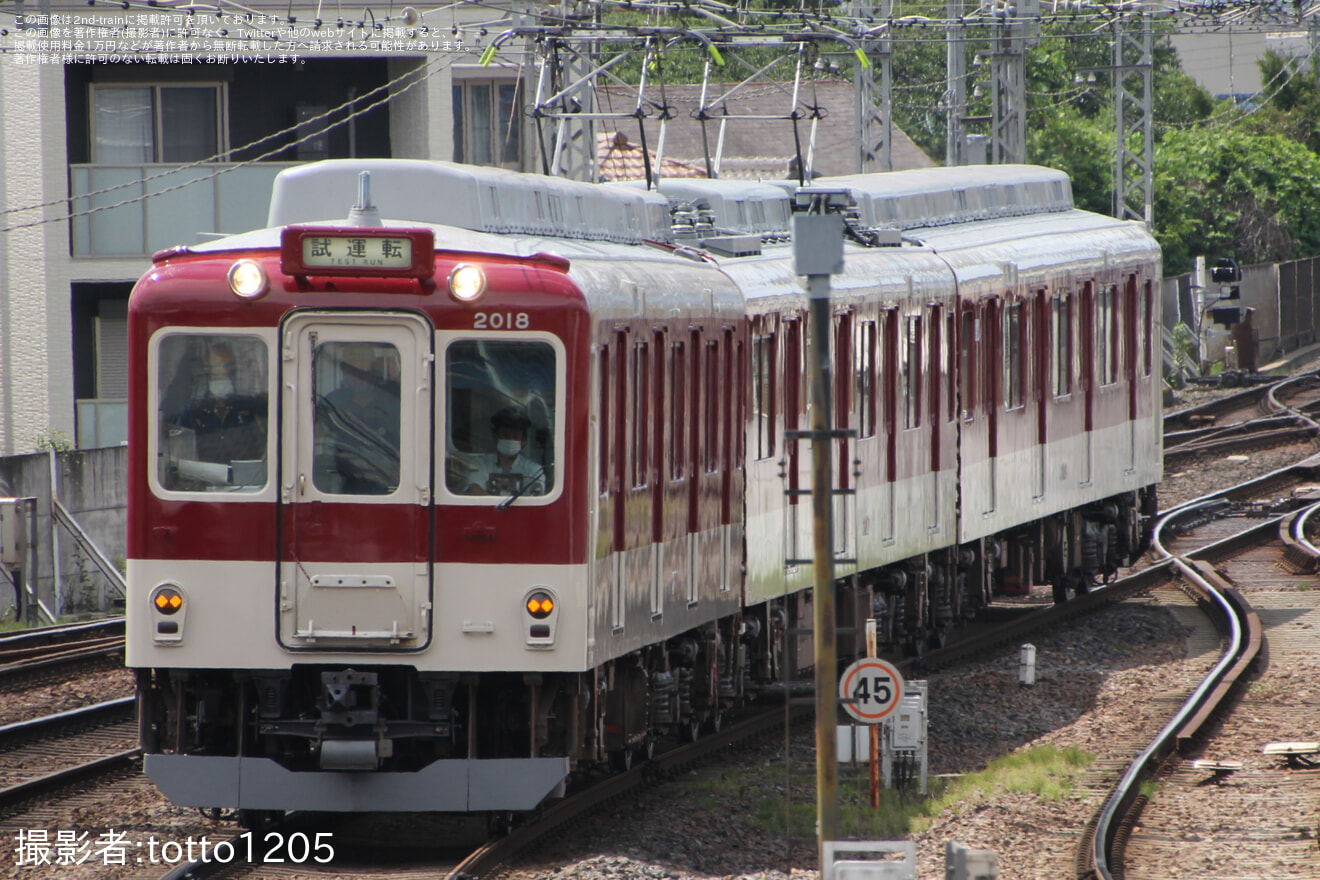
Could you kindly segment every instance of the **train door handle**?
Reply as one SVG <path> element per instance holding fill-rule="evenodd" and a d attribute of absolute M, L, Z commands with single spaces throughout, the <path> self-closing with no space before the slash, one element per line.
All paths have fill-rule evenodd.
<path fill-rule="evenodd" d="M 299 474 L 299 495 L 301 496 L 305 495 L 305 474 Z"/>

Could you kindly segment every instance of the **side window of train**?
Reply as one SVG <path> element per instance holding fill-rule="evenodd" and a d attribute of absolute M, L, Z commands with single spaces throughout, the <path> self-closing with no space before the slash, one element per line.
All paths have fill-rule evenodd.
<path fill-rule="evenodd" d="M 1023 406 L 1024 400 L 1023 377 L 1023 362 L 1026 348 L 1023 343 L 1024 327 L 1023 306 L 1019 303 L 1014 303 L 1006 308 L 1006 320 L 1004 352 L 1004 377 L 1006 397 L 1006 408 L 1011 410 Z"/>
<path fill-rule="evenodd" d="M 611 407 L 610 383 L 611 375 L 610 349 L 608 345 L 601 346 L 598 367 L 599 371 L 598 408 L 599 415 L 598 432 L 598 472 L 599 494 L 604 497 L 609 492 L 609 478 L 611 462 Z"/>
<path fill-rule="evenodd" d="M 753 341 L 751 366 L 753 387 L 752 400 L 756 448 L 755 457 L 760 460 L 775 456 L 775 440 L 774 436 L 776 395 L 775 376 L 776 339 L 773 334 L 757 335 Z"/>
<path fill-rule="evenodd" d="M 876 349 L 877 343 L 876 320 L 859 322 L 854 360 L 856 380 L 855 384 L 859 413 L 859 437 L 864 438 L 876 436 L 877 427 Z"/>
<path fill-rule="evenodd" d="M 1051 335 L 1053 342 L 1053 393 L 1055 397 L 1065 397 L 1072 393 L 1072 296 L 1064 292 L 1055 299 L 1051 315 L 1052 324 Z"/>
<path fill-rule="evenodd" d="M 1152 282 L 1148 280 L 1138 287 L 1138 300 L 1139 343 L 1141 354 L 1141 376 L 1146 377 L 1151 376 L 1152 364 L 1152 354 L 1153 336 L 1152 332 L 1153 318 L 1153 307 Z"/>
<path fill-rule="evenodd" d="M 945 383 L 946 411 L 946 421 L 952 422 L 958 418 L 956 356 L 955 351 L 956 329 L 957 319 L 953 313 L 949 313 L 945 318 L 944 324 L 943 355 L 943 366 Z"/>
<path fill-rule="evenodd" d="M 643 342 L 634 345 L 633 352 L 631 400 L 632 404 L 631 420 L 633 431 L 631 484 L 635 489 L 648 486 L 648 441 L 650 437 L 649 425 L 650 371 L 649 344 Z"/>
<path fill-rule="evenodd" d="M 545 495 L 553 491 L 557 478 L 555 439 L 559 413 L 556 395 L 556 351 L 549 343 L 540 341 L 459 339 L 451 343 L 445 351 L 446 398 L 445 475 L 447 489 L 453 494 L 490 497 L 492 503 L 516 494 L 523 497 Z"/>
<path fill-rule="evenodd" d="M 672 429 L 669 435 L 670 443 L 670 451 L 671 481 L 681 481 L 686 478 L 687 470 L 686 442 L 687 402 L 688 375 L 686 346 L 682 340 L 671 343 L 672 375 Z"/>
<path fill-rule="evenodd" d="M 921 379 L 922 345 L 922 316 L 908 316 L 905 320 L 905 330 L 904 343 L 900 367 L 904 388 L 905 406 L 904 427 L 910 429 L 919 427 L 921 423 Z"/>
<path fill-rule="evenodd" d="M 721 459 L 719 445 L 721 384 L 719 380 L 719 370 L 718 341 L 709 341 L 706 346 L 704 390 L 705 411 L 704 416 L 704 448 L 705 472 L 710 473 L 717 472 L 721 466 Z"/>
<path fill-rule="evenodd" d="M 972 420 L 976 411 L 977 367 L 976 349 L 980 342 L 981 325 L 973 309 L 964 309 L 961 316 L 960 343 L 961 341 L 959 373 L 961 378 L 960 393 L 962 416 L 964 420 Z"/>
<path fill-rule="evenodd" d="M 1095 316 L 1096 374 L 1101 385 L 1111 385 L 1117 382 L 1118 366 L 1117 359 L 1117 324 L 1116 319 L 1117 287 L 1111 285 L 1100 289 L 1095 296 Z"/>
<path fill-rule="evenodd" d="M 166 491 L 251 493 L 265 488 L 268 478 L 269 398 L 270 394 L 268 348 L 264 340 L 251 335 L 178 333 L 161 338 L 155 361 L 157 400 L 157 480 Z"/>

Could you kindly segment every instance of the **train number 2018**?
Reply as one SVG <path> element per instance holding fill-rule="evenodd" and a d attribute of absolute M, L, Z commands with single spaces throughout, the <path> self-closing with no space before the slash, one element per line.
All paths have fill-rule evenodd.
<path fill-rule="evenodd" d="M 474 315 L 474 329 L 505 330 L 511 329 L 522 330 L 530 329 L 530 315 L 524 312 L 512 313 L 495 313 L 477 312 Z"/>

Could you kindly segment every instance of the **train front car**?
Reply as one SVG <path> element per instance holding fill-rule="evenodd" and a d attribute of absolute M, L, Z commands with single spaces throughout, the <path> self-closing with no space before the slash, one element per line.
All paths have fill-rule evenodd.
<path fill-rule="evenodd" d="M 365 162 L 306 166 L 277 184 L 270 229 L 160 254 L 132 294 L 128 665 L 136 671 L 146 773 L 179 805 L 240 809 L 248 820 L 279 810 L 517 811 L 530 809 L 561 788 L 575 760 L 609 758 L 601 741 L 590 615 L 596 469 L 590 468 L 593 318 L 565 257 L 536 253 L 527 242 L 483 232 L 499 209 L 472 173 L 431 163 Z M 602 237 L 644 235 L 646 199 L 615 195 L 583 222 Z M 453 216 L 468 227 L 376 220 L 356 177 L 367 167 L 386 217 Z M 347 222 L 324 220 L 344 213 L 357 195 L 359 205 Z"/>

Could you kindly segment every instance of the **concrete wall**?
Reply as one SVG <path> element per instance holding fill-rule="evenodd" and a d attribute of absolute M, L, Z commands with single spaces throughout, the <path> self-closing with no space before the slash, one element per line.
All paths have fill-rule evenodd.
<path fill-rule="evenodd" d="M 0 245 L 0 456 L 36 449 L 39 438 L 56 430 L 71 439 L 74 435 L 73 364 L 70 310 L 68 223 L 62 219 L 67 213 L 67 178 L 62 65 L 17 63 L 13 55 L 0 56 L 0 191 L 0 208 L 15 212 L 0 215 Z"/>
<path fill-rule="evenodd" d="M 32 497 L 37 499 L 36 574 L 28 573 L 25 579 L 36 582 L 39 596 L 47 607 L 62 614 L 109 609 L 119 594 L 63 526 L 54 523 L 51 514 L 51 461 L 56 461 L 55 495 L 105 556 L 116 563 L 126 558 L 127 447 L 112 447 L 103 449 L 57 453 L 41 453 L 0 458 L 0 495 L 11 497 Z M 14 600 L 13 593 L 0 573 L 0 613 L 12 616 Z"/>

